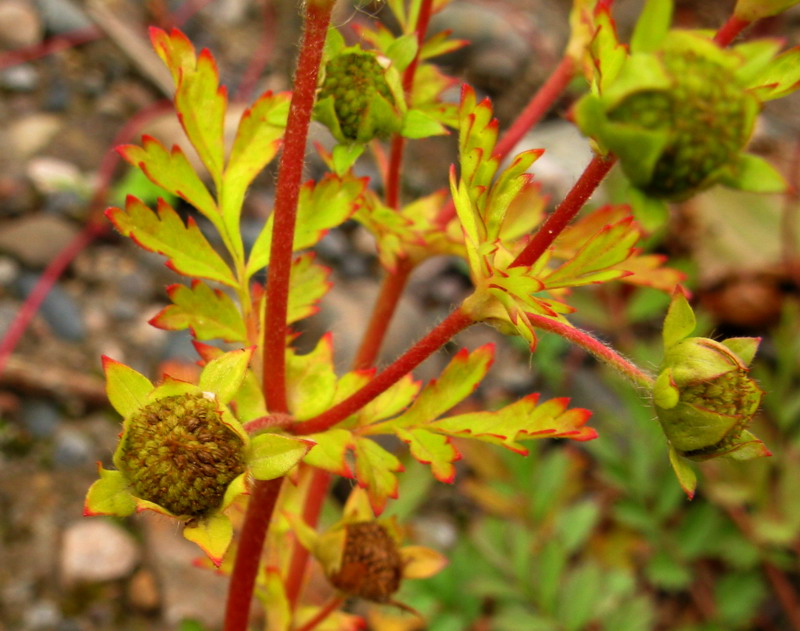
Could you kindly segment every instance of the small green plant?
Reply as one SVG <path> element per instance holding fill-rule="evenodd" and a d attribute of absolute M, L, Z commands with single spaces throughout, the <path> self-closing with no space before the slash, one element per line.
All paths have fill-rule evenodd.
<path fill-rule="evenodd" d="M 197 52 L 182 32 L 151 29 L 152 44 L 175 80 L 175 110 L 207 173 L 197 173 L 181 147 L 167 148 L 151 137 L 118 150 L 156 185 L 192 206 L 216 230 L 225 252 L 217 252 L 191 216 L 185 223 L 163 197 L 154 210 L 134 196 L 106 214 L 121 234 L 166 257 L 170 267 L 192 281 L 168 288 L 171 303 L 151 321 L 157 328 L 191 331 L 204 369 L 196 386 L 166 376 L 160 385 L 110 358 L 104 361 L 109 399 L 124 420 L 113 469 L 103 469 L 87 495 L 86 514 L 127 515 L 140 510 L 155 510 L 183 522 L 183 536 L 199 544 L 213 563 L 231 576 L 224 630 L 245 631 L 253 593 L 264 603 L 269 631 L 358 628 L 358 618 L 339 609 L 347 596 L 408 607 L 393 598 L 403 579 L 430 576 L 443 567 L 441 555 L 416 546 L 402 548 L 399 524 L 377 518 L 397 494 L 401 459 L 376 438 L 394 435 L 441 482 L 453 482 L 460 454 L 453 439 L 499 446 L 524 456 L 533 440 L 552 437 L 584 442 L 596 438 L 586 409 L 571 407 L 567 398 L 544 399 L 534 392 L 495 410 L 452 412 L 485 378 L 495 355 L 492 345 L 457 352 L 436 379 L 424 385 L 410 376 L 413 369 L 467 327 L 482 322 L 524 340 L 533 353 L 542 330 L 586 349 L 652 398 L 668 443 L 670 461 L 686 494 L 693 496 L 697 480 L 688 459 L 753 458 L 770 454 L 746 428 L 760 403 L 762 392 L 747 374 L 758 344 L 750 337 L 719 341 L 691 336 L 695 317 L 679 286 L 682 275 L 639 247 L 662 199 L 682 199 L 718 182 L 758 191 L 782 191 L 786 184 L 769 164 L 744 152 L 761 101 L 790 93 L 800 81 L 800 50 L 779 54 L 779 44 L 769 39 L 726 47 L 747 23 L 778 12 L 796 2 L 739 2 L 731 21 L 715 35 L 670 31 L 671 1 L 650 0 L 627 49 L 616 39 L 609 0 L 576 0 L 572 13 L 572 36 L 563 60 L 517 122 L 501 138 L 491 105 L 465 84 L 458 104 L 442 100 L 452 81 L 428 60 L 462 45 L 443 34 L 427 35 L 430 18 L 447 0 L 387 0 L 401 30 L 363 29 L 361 45 L 347 47 L 337 30 L 329 27 L 333 0 L 306 0 L 304 32 L 292 94 L 263 93 L 242 115 L 231 148 L 222 141 L 227 97 L 210 51 Z M 329 272 L 310 251 L 326 232 L 352 218 L 372 232 L 386 277 L 352 370 L 341 375 L 334 370 L 332 335 L 321 336 L 312 351 L 302 355 L 294 346 L 294 326 L 312 315 L 330 287 Z M 650 287 L 673 295 L 664 330 L 665 354 L 657 379 L 570 321 L 570 297 L 586 286 L 616 282 Z M 474 292 L 389 366 L 377 372 L 374 365 L 392 315 L 411 272 L 424 260 L 444 254 L 466 260 Z M 576 124 L 593 139 L 596 155 L 570 193 L 551 211 L 533 175 L 541 149 L 510 156 L 510 150 L 574 79 L 587 88 L 574 110 Z M 459 162 L 450 168 L 450 189 L 405 201 L 400 185 L 405 142 L 447 133 L 458 138 Z M 240 234 L 241 205 L 254 178 L 281 151 L 274 212 L 248 252 Z M 318 181 L 301 183 L 308 126 L 313 116 L 326 125 L 337 142 L 331 153 L 320 151 L 330 171 Z M 633 187 L 630 205 L 606 205 L 577 215 L 618 158 Z M 354 478 L 358 483 L 340 523 L 322 534 L 315 531 L 332 476 Z M 311 557 L 319 561 L 335 592 L 328 603 L 303 602 L 300 589 Z M 380 195 L 351 169 L 368 148 L 378 151 L 382 139 L 389 140 L 389 160 L 379 160 L 384 194 Z M 585 537 L 557 531 L 528 568 L 547 568 L 584 543 Z M 591 619 L 598 568 L 590 563 L 574 573 L 574 589 L 586 589 L 585 610 L 564 614 L 576 630 Z M 544 582 L 532 583 L 543 612 L 524 612 L 531 621 L 557 612 L 560 595 Z M 614 594 L 640 611 L 649 611 L 620 573 Z M 595 518 L 591 504 L 575 504 L 569 509 L 587 525 Z M 218 339 L 239 349 L 226 352 L 208 342 Z M 500 541 L 496 526 L 486 526 L 486 537 Z M 255 280 L 266 267 L 266 284 Z M 247 507 L 240 522 L 236 507 Z"/>

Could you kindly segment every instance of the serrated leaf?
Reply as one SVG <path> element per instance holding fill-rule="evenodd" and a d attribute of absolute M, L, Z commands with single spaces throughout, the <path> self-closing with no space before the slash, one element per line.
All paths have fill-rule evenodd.
<path fill-rule="evenodd" d="M 191 69 L 183 69 L 175 96 L 175 105 L 179 118 L 186 134 L 219 189 L 221 185 L 224 165 L 224 120 L 227 107 L 227 95 L 225 87 L 219 84 L 219 75 L 215 60 L 209 51 L 204 49 L 197 58 L 195 67 Z"/>
<path fill-rule="evenodd" d="M 239 286 L 227 264 L 213 248 L 200 230 L 193 218 L 189 217 L 185 225 L 173 208 L 160 199 L 157 214 L 136 198 L 129 195 L 126 201 L 125 210 L 114 207 L 107 209 L 106 215 L 120 233 L 133 239 L 143 248 L 165 255 L 169 260 L 168 265 L 180 274 L 205 278 L 233 287 Z"/>
<path fill-rule="evenodd" d="M 131 368 L 106 356 L 102 356 L 103 368 L 106 378 L 106 392 L 112 407 L 125 419 L 148 402 L 147 396 L 154 390 L 153 384 L 143 375 Z"/>
<path fill-rule="evenodd" d="M 150 27 L 149 31 L 151 42 L 155 51 L 169 70 L 176 85 L 178 84 L 182 74 L 193 69 L 196 63 L 196 56 L 194 47 L 189 39 L 177 29 L 172 29 L 170 33 L 155 27 Z"/>
<path fill-rule="evenodd" d="M 225 215 L 238 214 L 247 189 L 253 180 L 274 157 L 279 149 L 285 128 L 289 108 L 290 94 L 285 92 L 276 94 L 267 91 L 259 97 L 254 104 L 245 110 L 240 120 L 223 178 L 222 210 Z"/>
<path fill-rule="evenodd" d="M 453 39 L 450 36 L 450 31 L 443 31 L 433 35 L 426 40 L 420 50 L 419 59 L 423 60 L 450 53 L 469 45 L 469 40 Z"/>
<path fill-rule="evenodd" d="M 315 263 L 315 253 L 306 253 L 293 260 L 290 275 L 290 284 L 287 311 L 287 323 L 291 324 L 317 313 L 317 303 L 327 292 L 331 286 L 329 279 L 331 269 Z"/>
<path fill-rule="evenodd" d="M 353 478 L 353 473 L 347 461 L 347 453 L 353 446 L 353 436 L 351 432 L 344 429 L 334 428 L 322 433 L 309 435 L 308 438 L 316 443 L 315 447 L 304 456 L 304 463 L 347 478 Z"/>
<path fill-rule="evenodd" d="M 118 153 L 129 163 L 141 169 L 152 182 L 189 203 L 216 225 L 220 218 L 214 199 L 190 163 L 182 149 L 176 145 L 169 152 L 159 141 L 145 134 L 142 138 L 142 147 L 134 145 L 124 145 L 117 148 Z"/>
<path fill-rule="evenodd" d="M 227 404 L 234 396 L 239 389 L 246 372 L 253 353 L 254 348 L 247 348 L 227 352 L 207 363 L 199 376 L 198 387 L 203 391 L 215 393 L 221 402 Z"/>
<path fill-rule="evenodd" d="M 465 349 L 460 350 L 453 358 L 437 379 L 430 382 L 420 393 L 412 405 L 397 418 L 387 422 L 392 428 L 416 426 L 436 419 L 472 393 L 486 374 L 493 360 L 495 345 L 487 344 L 470 353 Z"/>
<path fill-rule="evenodd" d="M 800 47 L 795 47 L 778 56 L 759 74 L 757 86 L 750 90 L 761 100 L 770 100 L 780 98 L 793 92 L 800 87 Z"/>
<path fill-rule="evenodd" d="M 540 438 L 568 438 L 581 441 L 594 439 L 597 435 L 595 430 L 584 425 L 591 414 L 586 410 L 578 408 L 567 409 L 568 400 L 563 398 L 553 399 L 538 405 L 538 395 L 534 394 L 519 400 L 494 412 L 485 411 L 458 415 L 441 419 L 425 425 L 428 430 L 455 436 L 461 436 L 501 445 L 518 453 L 527 453 L 527 449 L 517 441 Z"/>
<path fill-rule="evenodd" d="M 333 365 L 333 356 L 332 343 L 330 334 L 325 334 L 312 352 L 304 355 L 296 355 L 290 348 L 287 352 L 286 365 L 287 397 L 290 409 L 295 419 L 304 420 L 312 417 L 325 411 L 330 405 L 336 390 L 337 380 Z"/>
<path fill-rule="evenodd" d="M 308 182 L 302 186 L 299 196 L 293 249 L 298 250 L 308 248 L 316 244 L 328 230 L 341 224 L 355 212 L 366 185 L 366 180 L 352 177 L 340 177 L 334 174 L 328 174 L 318 183 Z M 248 277 L 267 265 L 269 261 L 273 220 L 271 215 L 269 220 L 256 240 L 247 264 L 247 273 Z"/>
<path fill-rule="evenodd" d="M 431 465 L 431 470 L 435 478 L 441 482 L 452 483 L 455 477 L 455 468 L 452 463 L 460 459 L 461 455 L 451 443 L 449 437 L 431 432 L 424 429 L 413 429 L 409 430 L 397 429 L 397 436 L 409 445 L 410 451 L 413 457 L 423 464 Z"/>
<path fill-rule="evenodd" d="M 612 225 L 606 226 L 590 239 L 568 260 L 555 270 L 545 276 L 544 281 L 548 289 L 582 285 L 610 280 L 624 276 L 623 270 L 613 268 L 632 256 L 634 245 L 642 235 L 630 217 Z"/>
<path fill-rule="evenodd" d="M 395 456 L 369 438 L 354 437 L 354 451 L 356 459 L 356 477 L 360 486 L 366 489 L 369 497 L 372 508 L 377 517 L 384 510 L 388 498 L 397 498 L 398 483 L 395 473 L 403 470 L 402 464 Z"/>
<path fill-rule="evenodd" d="M 177 330 L 190 329 L 193 337 L 200 340 L 221 339 L 227 342 L 236 342 L 245 343 L 247 339 L 246 327 L 239 309 L 231 297 L 222 291 L 213 289 L 201 281 L 195 279 L 190 287 L 180 284 L 174 284 L 167 288 L 167 292 L 173 304 L 167 306 L 148 322 L 155 327 L 168 330 Z"/>
<path fill-rule="evenodd" d="M 421 382 L 415 380 L 411 374 L 407 374 L 361 409 L 358 414 L 358 425 L 366 425 L 386 419 L 396 415 L 410 405 L 414 400 L 421 387 Z"/>

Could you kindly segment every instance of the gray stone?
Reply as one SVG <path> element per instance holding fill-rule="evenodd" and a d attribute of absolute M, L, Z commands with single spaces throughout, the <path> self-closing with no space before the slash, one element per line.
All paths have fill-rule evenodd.
<path fill-rule="evenodd" d="M 56 284 L 51 289 L 40 308 L 40 314 L 58 337 L 70 342 L 79 342 L 84 340 L 86 336 L 86 329 L 80 309 L 72 298 L 60 285 Z M 39 279 L 39 275 L 25 271 L 18 279 L 16 285 L 19 292 L 23 297 L 27 297 L 32 291 Z"/>
<path fill-rule="evenodd" d="M 23 400 L 22 409 L 22 420 L 25 427 L 30 434 L 35 438 L 49 438 L 53 435 L 61 420 L 61 415 L 57 407 L 50 401 L 46 399 L 34 398 L 28 398 Z"/>
<path fill-rule="evenodd" d="M 100 582 L 125 578 L 131 574 L 140 561 L 140 550 L 134 539 L 124 530 L 110 521 L 100 518 L 90 518 L 77 521 L 68 526 L 64 534 L 60 563 L 61 579 L 67 585 L 84 582 Z"/>
<path fill-rule="evenodd" d="M 90 440 L 81 432 L 73 429 L 66 428 L 58 432 L 55 438 L 53 457 L 53 462 L 55 467 L 61 469 L 68 469 L 78 467 L 82 465 L 87 466 L 91 466 L 94 461 L 94 454 Z"/>
<path fill-rule="evenodd" d="M 78 230 L 74 223 L 61 217 L 45 214 L 36 214 L 0 222 L 0 250 L 12 255 L 26 265 L 35 268 L 45 267 L 55 255 L 70 243 L 77 234 Z"/>
<path fill-rule="evenodd" d="M 58 607 L 54 602 L 46 600 L 41 600 L 31 605 L 25 613 L 24 626 L 25 631 L 55 631 L 62 617 L 61 613 Z"/>
<path fill-rule="evenodd" d="M 79 7 L 79 6 L 70 0 L 37 0 L 36 4 L 42 17 L 47 30 L 56 34 L 60 34 L 75 30 L 84 29 L 92 26 L 92 22 Z"/>
<path fill-rule="evenodd" d="M 0 87 L 16 92 L 29 92 L 33 91 L 38 87 L 39 81 L 39 74 L 36 68 L 29 64 L 20 64 L 8 68 L 0 72 Z"/>

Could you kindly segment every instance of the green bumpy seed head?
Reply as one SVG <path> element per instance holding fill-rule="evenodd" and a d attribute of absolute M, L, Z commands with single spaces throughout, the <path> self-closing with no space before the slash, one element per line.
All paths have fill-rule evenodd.
<path fill-rule="evenodd" d="M 403 573 L 403 562 L 397 544 L 385 527 L 375 521 L 361 521 L 347 524 L 341 561 L 338 571 L 329 576 L 331 583 L 343 592 L 375 602 L 386 603 L 399 588 Z"/>
<path fill-rule="evenodd" d="M 635 185 L 651 196 L 669 199 L 682 199 L 703 188 L 708 177 L 719 168 L 734 160 L 747 141 L 750 133 L 749 97 L 738 84 L 732 71 L 714 60 L 706 58 L 693 50 L 666 50 L 661 57 L 662 65 L 673 85 L 667 90 L 648 90 L 632 93 L 608 112 L 609 120 L 639 127 L 646 130 L 664 130 L 668 132 L 668 141 L 647 181 L 634 181 Z M 628 170 L 623 160 L 623 169 Z"/>
<path fill-rule="evenodd" d="M 336 56 L 328 61 L 325 68 L 325 78 L 318 96 L 319 100 L 333 96 L 334 108 L 343 136 L 349 140 L 358 140 L 361 121 L 365 117 L 372 98 L 377 94 L 392 103 L 393 97 L 385 77 L 385 72 L 374 54 L 356 51 Z"/>
<path fill-rule="evenodd" d="M 143 407 L 128 419 L 121 447 L 120 467 L 130 481 L 132 493 L 136 496 L 159 505 L 177 516 L 203 517 L 221 505 L 226 490 L 231 481 L 245 471 L 244 443 L 223 421 L 215 402 L 199 394 L 186 394 L 159 399 Z"/>

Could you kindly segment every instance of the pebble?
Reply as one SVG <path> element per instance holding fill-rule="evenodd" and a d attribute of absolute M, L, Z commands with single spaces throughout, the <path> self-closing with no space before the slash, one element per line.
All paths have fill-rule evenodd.
<path fill-rule="evenodd" d="M 76 342 L 84 341 L 86 334 L 86 330 L 79 307 L 73 299 L 59 284 L 55 284 L 51 289 L 40 308 L 41 315 L 57 336 L 67 341 Z M 39 275 L 31 272 L 23 272 L 14 284 L 23 298 L 28 296 L 38 281 Z"/>
<path fill-rule="evenodd" d="M 157 580 L 153 572 L 145 568 L 141 568 L 135 573 L 129 582 L 127 587 L 128 593 L 128 598 L 132 606 L 146 613 L 151 613 L 157 611 L 161 604 L 161 598 Z"/>
<path fill-rule="evenodd" d="M 85 434 L 73 429 L 66 428 L 56 434 L 53 452 L 53 463 L 56 468 L 61 469 L 68 469 L 75 468 L 85 465 L 92 465 L 94 462 L 94 452 L 90 441 Z"/>
<path fill-rule="evenodd" d="M 73 190 L 87 187 L 87 182 L 78 167 L 67 161 L 51 157 L 43 156 L 31 159 L 27 165 L 26 173 L 36 189 L 41 193 L 47 195 L 67 190 Z"/>
<path fill-rule="evenodd" d="M 20 157 L 25 158 L 32 156 L 49 144 L 53 137 L 60 129 L 62 125 L 61 118 L 55 114 L 41 113 L 35 113 L 17 119 L 9 125 L 7 133 L 11 149 L 15 151 Z"/>
<path fill-rule="evenodd" d="M 92 26 L 92 22 L 78 6 L 70 0 L 37 0 L 36 3 L 47 30 L 54 34 L 61 34 L 76 30 L 88 28 Z"/>
<path fill-rule="evenodd" d="M 10 254 L 27 266 L 35 268 L 41 268 L 47 265 L 55 255 L 71 242 L 78 233 L 78 229 L 74 223 L 61 217 L 41 213 L 0 221 L 0 250 Z"/>
<path fill-rule="evenodd" d="M 50 401 L 46 399 L 36 398 L 27 398 L 23 400 L 22 409 L 22 420 L 25 427 L 32 437 L 37 438 L 50 438 L 54 433 L 61 421 L 61 414 L 57 407 Z"/>
<path fill-rule="evenodd" d="M 25 613 L 24 626 L 25 631 L 56 631 L 61 620 L 62 616 L 61 612 L 58 607 L 54 602 L 47 600 L 41 600 L 32 604 Z"/>
<path fill-rule="evenodd" d="M 0 5 L 0 48 L 10 50 L 33 46 L 39 43 L 42 38 L 42 24 L 36 11 L 29 3 L 21 0 L 4 0 Z"/>
<path fill-rule="evenodd" d="M 38 87 L 40 78 L 39 73 L 35 67 L 29 64 L 21 64 L 7 68 L 0 73 L 0 87 L 15 92 L 32 92 Z"/>
<path fill-rule="evenodd" d="M 64 535 L 60 563 L 61 578 L 66 585 L 82 582 L 101 582 L 119 579 L 129 576 L 140 561 L 140 550 L 134 539 L 124 530 L 110 521 L 100 518 L 89 518 L 74 522 L 66 528 Z"/>

